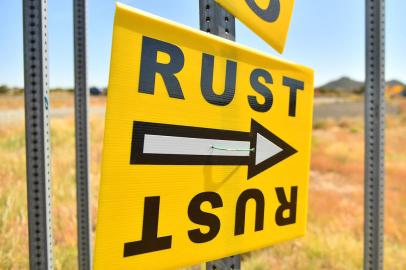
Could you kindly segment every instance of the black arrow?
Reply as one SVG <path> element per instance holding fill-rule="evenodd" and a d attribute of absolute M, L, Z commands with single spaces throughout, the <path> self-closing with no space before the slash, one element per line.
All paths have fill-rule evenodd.
<path fill-rule="evenodd" d="M 252 119 L 250 132 L 246 132 L 195 127 L 175 125 L 141 122 L 135 121 L 133 124 L 133 131 L 130 164 L 137 165 L 137 164 L 174 165 L 248 165 L 248 179 L 271 167 L 289 157 L 297 152 L 293 147 Z"/>

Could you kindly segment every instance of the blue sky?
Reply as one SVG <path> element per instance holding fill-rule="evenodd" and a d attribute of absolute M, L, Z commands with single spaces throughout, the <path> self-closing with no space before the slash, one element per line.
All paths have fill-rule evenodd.
<path fill-rule="evenodd" d="M 364 79 L 364 0 L 296 0 L 295 8 L 285 51 L 281 57 L 299 63 L 312 67 L 315 71 L 316 86 L 344 75 L 360 80 Z M 50 81 L 51 87 L 73 87 L 73 50 L 72 1 L 49 0 L 49 37 Z M 88 0 L 88 78 L 89 86 L 106 86 L 108 79 L 111 41 L 114 10 L 116 0 Z M 23 86 L 22 9 L 22 0 L 0 0 L 0 9 L 2 13 L 0 20 L 0 84 L 6 84 L 12 86 Z M 387 45 L 387 79 L 397 78 L 406 82 L 406 41 L 404 12 L 406 8 L 406 0 L 392 0 L 387 2 L 387 32 L 386 39 Z M 181 23 L 198 28 L 198 0 L 122 0 L 121 2 Z M 274 55 L 279 55 L 241 23 L 237 22 L 237 41 L 249 46 Z"/>

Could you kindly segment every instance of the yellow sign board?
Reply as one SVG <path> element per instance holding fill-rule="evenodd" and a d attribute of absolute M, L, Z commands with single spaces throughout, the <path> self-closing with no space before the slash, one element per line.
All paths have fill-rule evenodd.
<path fill-rule="evenodd" d="M 284 49 L 286 41 L 294 5 L 294 0 L 235 0 L 215 0 L 215 1 L 240 20 L 270 45 L 280 53 L 282 53 Z"/>
<path fill-rule="evenodd" d="M 118 3 L 115 17 L 110 76 L 108 94 L 95 254 L 95 269 L 172 269 L 265 247 L 304 235 L 306 223 L 313 95 L 313 72 L 308 68 L 278 59 L 218 37 L 171 22 Z"/>

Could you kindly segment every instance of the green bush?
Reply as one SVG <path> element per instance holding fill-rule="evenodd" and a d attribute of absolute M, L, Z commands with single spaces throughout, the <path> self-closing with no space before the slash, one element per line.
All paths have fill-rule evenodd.
<path fill-rule="evenodd" d="M 5 85 L 1 85 L 0 88 L 0 94 L 7 94 L 9 90 L 9 88 Z"/>

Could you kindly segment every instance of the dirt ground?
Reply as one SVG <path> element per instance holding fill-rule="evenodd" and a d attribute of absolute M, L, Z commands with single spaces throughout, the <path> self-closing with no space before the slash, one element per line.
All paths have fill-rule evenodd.
<path fill-rule="evenodd" d="M 364 105 L 363 100 L 359 98 L 355 99 L 353 98 L 349 99 L 333 97 L 315 97 L 314 120 L 318 121 L 331 118 L 335 119 L 339 119 L 343 117 L 358 117 L 363 115 L 364 111 Z M 0 123 L 8 123 L 23 120 L 24 118 L 24 97 L 21 95 L 11 95 L 0 98 Z M 72 93 L 59 93 L 51 93 L 51 117 L 56 118 L 62 118 L 73 114 L 74 97 Z M 103 116 L 105 112 L 105 108 L 106 96 L 90 96 L 89 102 L 90 106 L 90 113 Z M 387 112 L 391 114 L 395 114 L 398 112 L 398 108 L 388 103 Z"/>

